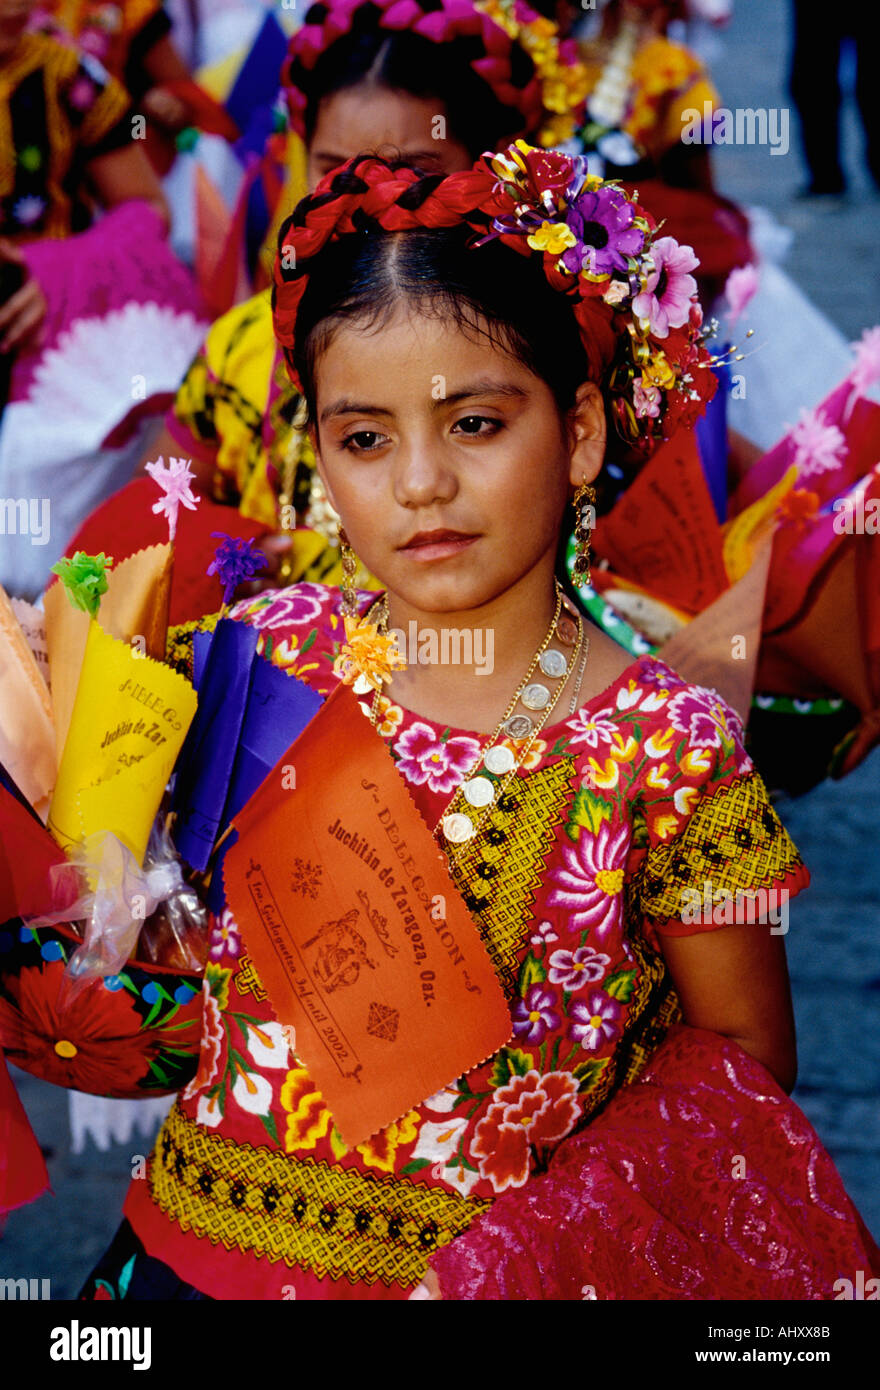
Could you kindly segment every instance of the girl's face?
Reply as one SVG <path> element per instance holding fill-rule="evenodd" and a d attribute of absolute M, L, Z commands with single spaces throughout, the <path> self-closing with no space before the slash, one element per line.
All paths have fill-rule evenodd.
<path fill-rule="evenodd" d="M 345 89 L 326 98 L 320 103 L 317 121 L 309 147 L 307 173 L 309 189 L 313 190 L 324 175 L 358 154 L 365 152 L 407 158 L 429 173 L 448 173 L 471 168 L 473 161 L 468 150 L 447 132 L 442 106 L 434 98 L 421 98 L 370 85 Z"/>
<path fill-rule="evenodd" d="M 581 386 L 571 419 L 562 419 L 547 383 L 481 335 L 467 333 L 446 320 L 420 317 L 403 304 L 388 323 L 375 332 L 349 325 L 339 329 L 316 364 L 316 424 L 320 474 L 357 555 L 387 589 L 413 609 L 428 613 L 467 612 L 492 602 L 530 575 L 547 584 L 553 572 L 562 519 L 572 486 L 593 479 L 602 464 L 605 432 L 602 398 L 595 385 Z"/>

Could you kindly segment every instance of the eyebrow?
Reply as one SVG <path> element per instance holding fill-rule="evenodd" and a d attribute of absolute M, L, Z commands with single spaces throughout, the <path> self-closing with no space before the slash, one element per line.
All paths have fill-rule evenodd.
<path fill-rule="evenodd" d="M 492 396 L 523 400 L 527 398 L 527 392 L 514 384 L 487 380 L 481 380 L 468 384 L 460 389 L 432 402 L 432 409 L 437 410 L 470 399 Z M 394 413 L 389 408 L 342 398 L 320 412 L 320 421 L 324 423 L 333 418 L 345 415 L 357 414 L 390 416 Z"/>

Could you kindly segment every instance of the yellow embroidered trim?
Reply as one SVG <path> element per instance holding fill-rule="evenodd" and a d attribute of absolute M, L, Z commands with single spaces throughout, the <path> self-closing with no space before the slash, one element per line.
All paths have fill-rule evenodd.
<path fill-rule="evenodd" d="M 253 996 L 257 1001 L 265 1001 L 268 995 L 249 956 L 243 954 L 238 963 L 238 968 L 235 978 L 235 984 L 240 993 L 246 993 Z"/>
<path fill-rule="evenodd" d="M 516 995 L 517 959 L 531 915 L 531 909 L 557 829 L 569 809 L 573 761 L 566 756 L 517 778 L 499 800 L 481 836 L 463 849 L 453 867 L 453 876 L 470 911 L 474 914 L 482 936 L 509 999 Z"/>
<path fill-rule="evenodd" d="M 317 1277 L 410 1288 L 424 1278 L 430 1253 L 457 1238 L 490 1204 L 396 1177 L 378 1178 L 307 1157 L 293 1159 L 278 1150 L 225 1140 L 188 1119 L 175 1104 L 161 1130 L 150 1165 L 150 1184 L 153 1201 L 183 1229 L 222 1246 L 311 1270 Z"/>
<path fill-rule="evenodd" d="M 652 847 L 643 865 L 641 902 L 644 912 L 660 920 L 680 918 L 687 901 L 682 898 L 685 889 L 695 889 L 702 895 L 705 882 L 710 882 L 714 891 L 722 890 L 724 894 L 753 896 L 760 890 L 780 882 L 788 873 L 802 866 L 801 857 L 769 802 L 763 781 L 753 772 L 702 796 L 682 833 L 670 843 Z"/>

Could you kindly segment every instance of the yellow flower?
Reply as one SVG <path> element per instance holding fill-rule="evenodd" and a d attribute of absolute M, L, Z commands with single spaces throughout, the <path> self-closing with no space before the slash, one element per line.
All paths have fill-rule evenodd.
<path fill-rule="evenodd" d="M 602 788 L 612 788 L 617 786 L 619 778 L 618 764 L 611 757 L 606 760 L 604 767 L 594 758 L 588 759 L 592 774 L 591 780 L 593 785 Z"/>
<path fill-rule="evenodd" d="M 281 1106 L 288 1114 L 284 1143 L 286 1152 L 291 1153 L 314 1149 L 319 1138 L 326 1136 L 331 1124 L 331 1115 L 324 1103 L 320 1092 L 315 1086 L 304 1067 L 298 1067 L 288 1072 L 281 1093 Z"/>
<path fill-rule="evenodd" d="M 543 221 L 539 230 L 528 236 L 527 243 L 532 249 L 557 255 L 576 244 L 576 239 L 572 231 L 564 223 L 552 223 Z"/>
<path fill-rule="evenodd" d="M 368 1165 L 390 1174 L 394 1171 L 396 1151 L 400 1146 L 411 1142 L 417 1137 L 419 1122 L 419 1112 L 411 1111 L 403 1117 L 358 1146 L 356 1151 L 362 1156 Z"/>
<path fill-rule="evenodd" d="M 355 685 L 360 679 L 375 690 L 380 690 L 382 683 L 390 681 L 392 672 L 405 669 L 406 664 L 397 647 L 394 637 L 380 632 L 378 626 L 363 619 L 346 616 L 344 620 L 347 639 L 334 663 L 333 671 L 347 685 Z"/>
<path fill-rule="evenodd" d="M 670 752 L 674 739 L 674 732 L 671 728 L 661 733 L 653 733 L 646 742 L 645 749 L 647 756 L 653 759 L 663 758 Z"/>
<path fill-rule="evenodd" d="M 642 375 L 645 386 L 651 385 L 663 390 L 671 388 L 675 383 L 675 374 L 663 352 L 656 352 L 649 365 L 643 367 Z"/>
<path fill-rule="evenodd" d="M 378 699 L 377 726 L 379 732 L 382 737 L 391 737 L 402 723 L 404 718 L 402 708 L 392 703 L 384 694 Z"/>
<path fill-rule="evenodd" d="M 547 745 L 545 740 L 537 739 L 533 743 L 530 751 L 520 765 L 525 770 L 532 770 L 539 766 Z M 507 738 L 501 740 L 500 746 L 508 747 L 518 762 L 524 749 L 529 743 L 528 739 L 518 740 Z"/>
<path fill-rule="evenodd" d="M 682 770 L 689 776 L 704 774 L 710 771 L 712 764 L 712 758 L 710 752 L 706 749 L 692 748 L 685 753 L 681 760 Z"/>
<path fill-rule="evenodd" d="M 663 775 L 668 769 L 668 764 L 664 762 L 657 767 L 652 767 L 646 777 L 646 784 L 655 789 L 663 790 L 669 787 L 669 779 Z"/>
<path fill-rule="evenodd" d="M 698 789 L 692 786 L 688 787 L 680 788 L 676 791 L 673 799 L 676 810 L 685 815 L 690 813 L 691 809 L 691 802 L 697 799 L 699 795 Z"/>
<path fill-rule="evenodd" d="M 679 825 L 679 821 L 677 816 L 670 814 L 656 816 L 653 821 L 653 829 L 656 835 L 662 840 L 668 840 L 677 830 Z"/>
<path fill-rule="evenodd" d="M 609 749 L 611 758 L 618 762 L 632 762 L 638 751 L 638 745 L 635 739 L 630 735 L 624 743 L 621 735 L 617 732 L 614 736 L 615 742 Z"/>

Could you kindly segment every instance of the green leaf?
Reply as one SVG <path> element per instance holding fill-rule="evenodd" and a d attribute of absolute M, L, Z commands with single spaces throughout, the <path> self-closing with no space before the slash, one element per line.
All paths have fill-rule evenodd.
<path fill-rule="evenodd" d="M 405 1176 L 412 1175 L 423 1170 L 430 1165 L 430 1160 L 426 1159 L 415 1159 L 408 1163 L 400 1170 L 401 1174 Z"/>
<path fill-rule="evenodd" d="M 600 1059 L 594 1059 L 581 1063 L 574 1067 L 572 1074 L 579 1082 L 579 1091 L 588 1091 L 595 1088 L 608 1065 L 608 1058 Z"/>
<path fill-rule="evenodd" d="M 228 1005 L 229 985 L 232 973 L 231 969 L 219 966 L 209 961 L 205 971 L 205 980 L 208 985 L 210 994 L 217 999 L 218 1007 L 224 1011 Z"/>
<path fill-rule="evenodd" d="M 445 1164 L 445 1168 L 456 1168 L 463 1167 L 469 1171 L 478 1173 L 479 1169 L 472 1164 L 465 1156 L 461 1148 L 458 1153 L 453 1155 Z"/>
<path fill-rule="evenodd" d="M 132 1256 L 123 1267 L 120 1273 L 118 1282 L 119 1294 L 120 1298 L 124 1299 L 126 1297 L 131 1278 L 133 1274 L 136 1256 Z"/>
<path fill-rule="evenodd" d="M 267 660 L 271 660 L 274 647 L 274 637 L 270 634 L 266 634 L 264 640 L 263 655 Z"/>
<path fill-rule="evenodd" d="M 611 997 L 621 1002 L 628 1002 L 632 996 L 636 971 L 635 969 L 615 971 L 604 983 L 603 988 Z"/>
<path fill-rule="evenodd" d="M 551 751 L 552 755 L 558 755 L 564 753 L 567 747 L 569 740 L 564 737 L 560 737 L 557 741 Z"/>
<path fill-rule="evenodd" d="M 650 842 L 646 818 L 641 804 L 637 802 L 633 807 L 632 823 L 633 829 L 633 846 L 639 848 L 648 848 Z"/>
<path fill-rule="evenodd" d="M 524 994 L 528 987 L 537 983 L 541 983 L 546 980 L 546 971 L 543 965 L 533 953 L 528 953 L 520 969 L 518 982 L 520 993 Z"/>
<path fill-rule="evenodd" d="M 593 834 L 597 834 L 603 822 L 609 820 L 611 815 L 611 806 L 588 788 L 582 787 L 576 793 L 567 829 L 571 838 L 576 840 L 581 827 L 589 829 Z"/>
<path fill-rule="evenodd" d="M 507 1084 L 514 1075 L 525 1076 L 534 1066 L 534 1058 L 520 1050 L 504 1047 L 496 1056 L 493 1068 L 492 1083 L 496 1089 Z"/>
<path fill-rule="evenodd" d="M 300 651 L 300 655 L 305 655 L 314 644 L 317 636 L 317 629 L 312 629 L 302 644 Z"/>
<path fill-rule="evenodd" d="M 271 1138 L 276 1145 L 280 1142 L 274 1117 L 271 1112 L 266 1115 L 260 1115 L 258 1117 Z"/>

